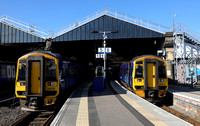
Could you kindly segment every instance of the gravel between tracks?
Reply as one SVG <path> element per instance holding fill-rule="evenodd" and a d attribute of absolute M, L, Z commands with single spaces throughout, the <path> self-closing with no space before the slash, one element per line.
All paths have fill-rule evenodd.
<path fill-rule="evenodd" d="M 0 107 L 0 126 L 7 126 L 9 125 L 16 120 L 25 114 L 25 112 L 21 111 L 19 106 L 14 106 L 16 107 Z"/>

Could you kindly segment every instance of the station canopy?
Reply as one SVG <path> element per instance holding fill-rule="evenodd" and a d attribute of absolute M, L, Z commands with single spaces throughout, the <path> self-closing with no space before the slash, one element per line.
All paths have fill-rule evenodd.
<path fill-rule="evenodd" d="M 158 24 L 139 18 L 131 16 L 127 14 L 110 9 L 104 8 L 76 22 L 61 29 L 57 32 L 50 34 L 48 31 L 29 24 L 7 16 L 3 16 L 0 20 L 0 44 L 9 43 L 30 43 L 45 42 L 46 39 L 50 37 L 53 38 L 53 42 L 77 41 L 86 40 L 103 40 L 102 34 L 96 34 L 91 31 L 107 31 L 118 32 L 114 34 L 108 34 L 108 39 L 118 39 L 141 38 L 157 38 L 164 37 L 165 32 L 169 32 L 171 28 Z"/>

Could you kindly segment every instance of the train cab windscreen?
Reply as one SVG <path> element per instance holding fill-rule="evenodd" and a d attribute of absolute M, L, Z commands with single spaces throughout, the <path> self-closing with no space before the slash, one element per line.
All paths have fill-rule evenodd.
<path fill-rule="evenodd" d="M 47 60 L 46 67 L 46 80 L 49 81 L 57 81 L 57 77 L 56 70 L 55 60 L 49 60 L 51 59 Z"/>
<path fill-rule="evenodd" d="M 18 77 L 18 81 L 25 81 L 26 69 L 26 65 L 22 64 L 23 65 L 19 65 Z"/>

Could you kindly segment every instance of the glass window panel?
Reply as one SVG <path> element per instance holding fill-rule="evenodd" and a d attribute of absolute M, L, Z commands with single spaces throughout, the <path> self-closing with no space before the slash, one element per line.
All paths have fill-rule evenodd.
<path fill-rule="evenodd" d="M 156 32 L 152 31 L 152 37 L 155 37 L 155 33 Z"/>
<path fill-rule="evenodd" d="M 19 43 L 19 36 L 20 38 L 19 34 L 19 30 L 17 29 L 16 29 L 16 43 Z"/>
<path fill-rule="evenodd" d="M 99 27 L 99 20 L 97 18 L 94 22 L 95 24 L 94 25 L 94 29 L 92 30 L 97 31 L 99 31 L 98 27 L 99 29 L 98 25 Z M 97 38 L 98 40 L 98 34 L 97 33 L 93 33 L 96 40 Z"/>
<path fill-rule="evenodd" d="M 117 29 L 116 20 L 115 18 L 112 18 L 112 25 L 111 23 L 112 27 L 112 31 L 117 31 L 118 33 Z M 116 39 L 117 35 L 117 33 L 113 33 L 115 34 L 112 34 L 112 39 Z"/>
<path fill-rule="evenodd" d="M 20 41 L 22 44 L 23 40 L 23 31 L 20 31 Z"/>
<path fill-rule="evenodd" d="M 35 36 L 34 35 L 30 35 L 32 36 L 32 41 L 30 42 L 35 42 Z"/>
<path fill-rule="evenodd" d="M 85 30 L 86 34 L 86 40 L 89 40 L 90 36 L 89 35 L 89 23 L 87 23 L 86 26 L 86 32 Z"/>
<path fill-rule="evenodd" d="M 67 33 L 65 33 L 64 36 L 64 41 L 67 41 Z"/>
<path fill-rule="evenodd" d="M 141 37 L 143 38 L 145 35 L 144 28 L 141 27 Z"/>
<path fill-rule="evenodd" d="M 16 30 L 17 29 L 13 28 L 12 33 L 12 42 L 15 43 L 16 43 Z"/>
<path fill-rule="evenodd" d="M 38 37 L 36 37 L 35 40 L 37 42 L 39 42 Z"/>
<path fill-rule="evenodd" d="M 59 36 L 55 38 L 55 41 L 58 42 L 59 40 Z"/>
<path fill-rule="evenodd" d="M 132 32 L 131 28 L 131 24 L 129 23 L 127 23 L 126 27 L 127 25 L 127 38 L 131 38 L 131 32 Z"/>
<path fill-rule="evenodd" d="M 61 35 L 60 37 L 60 41 L 64 41 L 64 35 Z"/>
<path fill-rule="evenodd" d="M 26 32 L 22 33 L 24 34 L 23 36 L 23 40 L 26 44 L 27 40 L 28 37 Z"/>
<path fill-rule="evenodd" d="M 85 40 L 85 26 L 84 24 L 81 28 L 81 40 Z"/>
<path fill-rule="evenodd" d="M 104 31 L 104 27 L 103 29 L 104 26 L 103 17 L 100 17 L 99 20 L 99 31 Z M 103 39 L 102 34 L 95 33 L 98 34 L 99 38 L 98 36 L 99 39 Z"/>
<path fill-rule="evenodd" d="M 31 36 L 32 35 L 28 34 L 28 42 L 31 42 Z"/>
<path fill-rule="evenodd" d="M 5 43 L 8 43 L 8 25 L 5 25 Z"/>
<path fill-rule="evenodd" d="M 75 41 L 76 39 L 76 30 L 75 28 L 72 32 L 72 35 L 73 39 L 71 40 Z"/>
<path fill-rule="evenodd" d="M 126 38 L 127 37 L 126 33 L 127 35 L 126 28 L 126 22 L 122 21 L 122 38 Z"/>
<path fill-rule="evenodd" d="M 108 17 L 108 29 L 109 31 L 113 31 L 112 26 L 112 22 L 113 18 L 112 17 Z"/>
<path fill-rule="evenodd" d="M 134 38 L 135 38 L 135 33 L 136 35 L 135 29 L 135 25 L 133 24 L 131 24 L 131 37 Z"/>
<path fill-rule="evenodd" d="M 147 29 L 146 33 L 147 31 L 147 37 L 150 37 L 150 30 Z"/>
<path fill-rule="evenodd" d="M 69 41 L 72 41 L 72 31 L 68 32 L 69 37 L 68 35 L 69 38 Z"/>
<path fill-rule="evenodd" d="M 107 17 L 109 16 L 103 16 L 103 24 L 104 28 L 103 26 L 103 31 L 108 31 L 107 27 L 108 28 L 107 24 L 108 26 L 108 20 L 107 22 L 108 18 Z"/>
<path fill-rule="evenodd" d="M 2 35 L 1 39 L 1 43 L 2 43 L 6 42 L 4 40 L 5 36 L 5 32 L 4 28 L 5 30 L 4 25 L 2 22 L 2 33 L 1 37 Z"/>
<path fill-rule="evenodd" d="M 89 23 L 89 27 L 90 31 L 89 29 L 90 40 L 94 40 L 94 33 L 90 33 L 94 30 L 94 21 L 93 21 Z"/>
<path fill-rule="evenodd" d="M 9 29 L 8 28 L 9 32 L 9 41 L 8 39 L 9 43 L 12 43 L 12 32 L 13 28 L 12 27 L 8 27 Z"/>
<path fill-rule="evenodd" d="M 139 26 L 136 27 L 137 31 L 137 38 L 140 38 L 141 36 L 141 27 Z"/>
<path fill-rule="evenodd" d="M 122 37 L 122 21 L 118 20 L 118 39 L 121 39 Z"/>
<path fill-rule="evenodd" d="M 112 17 L 106 16 L 106 24 L 107 28 L 106 26 L 107 30 L 108 31 L 112 31 Z M 115 33 L 111 33 L 109 34 L 108 35 L 108 39 L 112 39 L 112 34 L 113 34 Z"/>
<path fill-rule="evenodd" d="M 80 33 L 80 27 L 78 27 L 77 30 L 77 40 L 80 40 L 80 35 L 81 31 Z"/>

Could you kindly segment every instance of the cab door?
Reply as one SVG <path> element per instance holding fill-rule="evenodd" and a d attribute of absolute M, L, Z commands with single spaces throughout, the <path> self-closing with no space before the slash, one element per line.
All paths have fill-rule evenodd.
<path fill-rule="evenodd" d="M 40 71 L 41 67 L 40 66 L 41 63 L 38 61 L 34 61 L 32 62 L 31 63 L 31 72 L 30 70 L 31 76 L 31 94 L 39 94 L 40 92 L 40 77 L 41 79 L 40 74 L 41 72 Z"/>
<path fill-rule="evenodd" d="M 154 59 L 145 59 L 144 62 L 144 68 L 145 66 L 144 71 L 144 83 L 145 81 L 144 85 L 144 89 L 146 90 L 151 89 L 157 90 L 159 89 L 158 82 L 158 60 Z"/>
<path fill-rule="evenodd" d="M 27 67 L 26 68 L 26 96 L 28 97 L 37 96 L 41 96 L 41 98 L 44 94 L 44 64 L 45 58 L 42 56 L 29 56 L 26 60 Z"/>
<path fill-rule="evenodd" d="M 148 84 L 148 88 L 154 88 L 155 86 L 155 63 L 147 63 L 147 76 L 148 82 L 147 80 Z"/>

